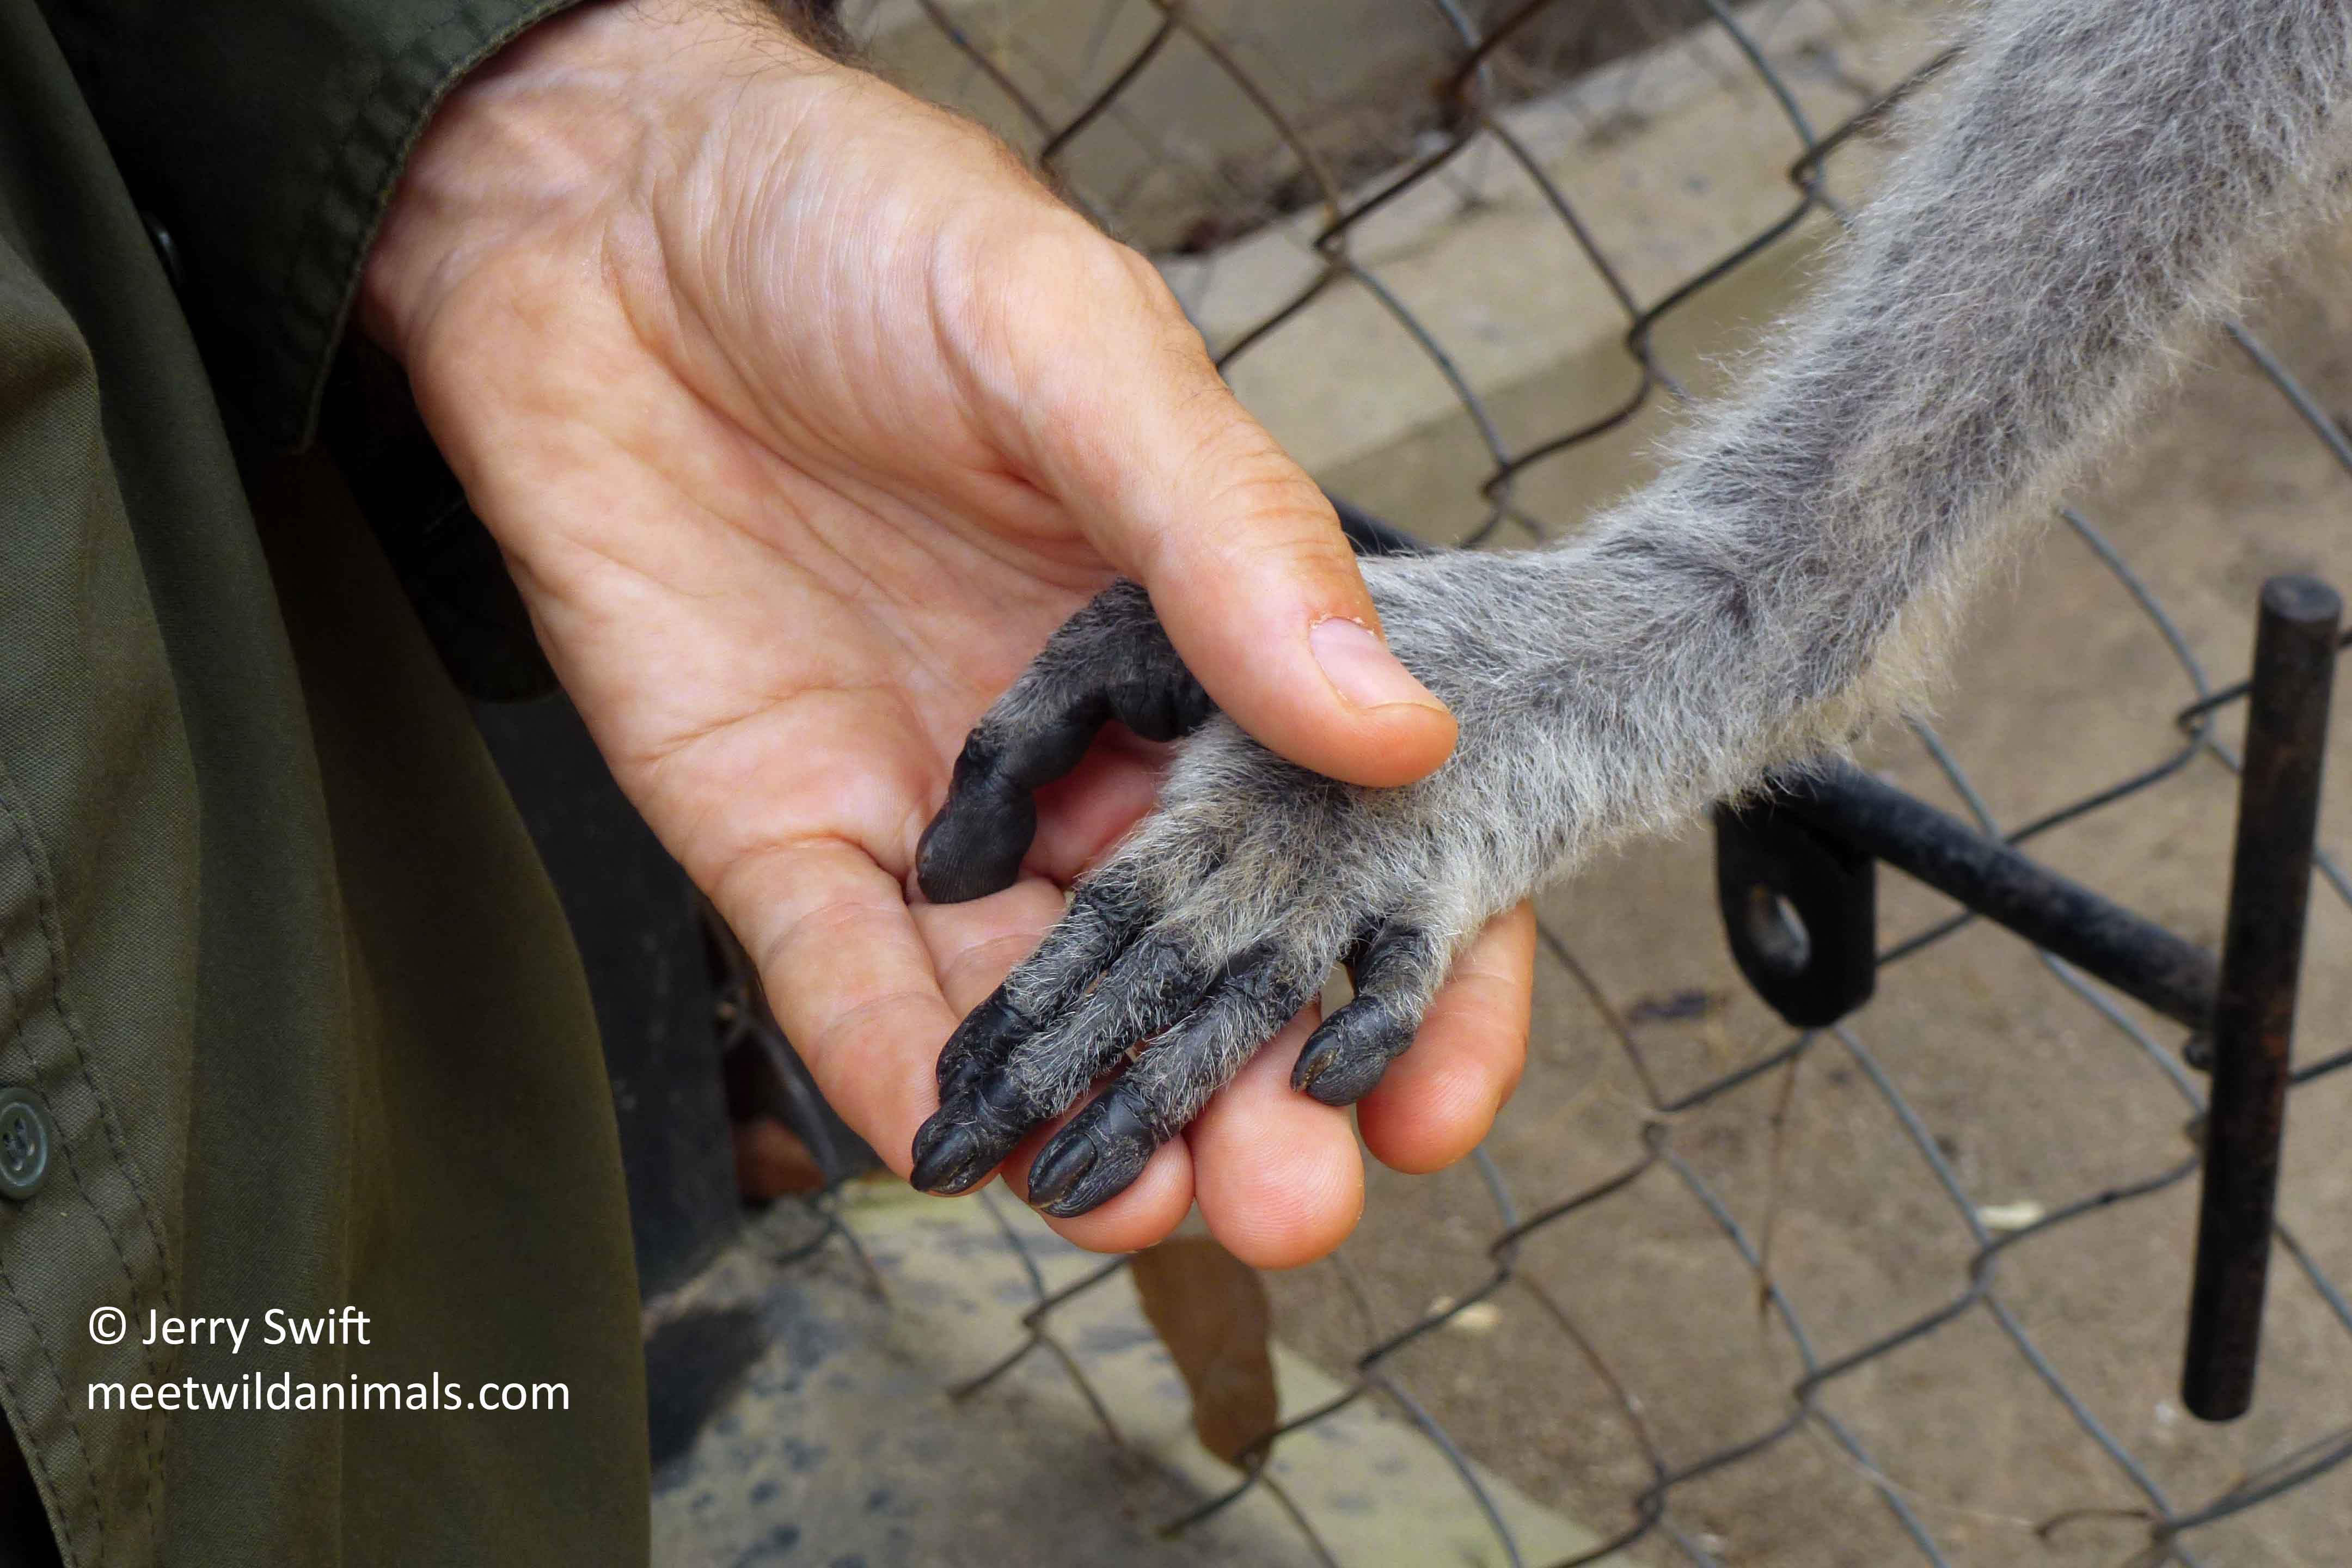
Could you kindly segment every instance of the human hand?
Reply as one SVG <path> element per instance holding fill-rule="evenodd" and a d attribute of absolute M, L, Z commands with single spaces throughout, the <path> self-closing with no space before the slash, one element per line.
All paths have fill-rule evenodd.
<path fill-rule="evenodd" d="M 1037 833 L 1013 887 L 966 905 L 909 901 L 917 843 L 968 728 L 1064 619 L 1118 572 L 1144 584 L 1175 647 L 1220 709 L 1276 752 L 1320 773 L 1374 786 L 1408 783 L 1445 758 L 1454 721 L 1365 631 L 1380 622 L 1320 493 L 1230 397 L 1156 273 L 1057 204 L 982 132 L 816 53 L 772 25 L 717 9 L 604 4 L 544 23 L 459 87 L 416 149 L 362 280 L 362 324 L 404 363 L 426 422 L 508 558 L 544 647 L 626 793 L 745 942 L 788 1033 L 841 1113 L 898 1170 L 935 1098 L 932 1060 L 957 1021 L 1062 912 L 1064 887 L 1150 805 L 1158 758 L 1147 742 L 1111 738 L 1039 801 Z M 1261 1264 L 1300 1262 L 1336 1245 L 1356 1218 L 1362 1173 L 1344 1114 L 1295 1094 L 1272 1068 L 1241 1077 L 1115 1202 L 1058 1226 L 1084 1246 L 1126 1249 L 1156 1241 L 1194 1202 L 1228 1247 Z M 1409 1170 L 1442 1164 L 1475 1142 L 1517 1075 L 1528 1015 L 1532 928 L 1514 918 L 1481 945 L 1432 1016 L 1415 1083 L 1393 1076 L 1360 1113 L 1373 1152 Z"/>

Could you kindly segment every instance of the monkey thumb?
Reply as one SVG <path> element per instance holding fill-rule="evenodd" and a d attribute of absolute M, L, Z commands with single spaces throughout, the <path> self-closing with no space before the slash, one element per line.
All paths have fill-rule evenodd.
<path fill-rule="evenodd" d="M 1445 762 L 1458 736 L 1453 713 L 1389 649 L 1376 608 L 1331 506 L 1313 481 L 1239 404 L 1202 353 L 1150 356 L 1160 378 L 1127 397 L 1089 397 L 1085 415 L 1118 427 L 1070 432 L 1059 467 L 1064 496 L 1102 555 L 1144 586 L 1175 648 L 1220 709 L 1267 749 L 1317 773 L 1358 784 L 1386 787 L 1414 782 Z M 1169 376 L 1171 357 L 1185 373 Z"/>

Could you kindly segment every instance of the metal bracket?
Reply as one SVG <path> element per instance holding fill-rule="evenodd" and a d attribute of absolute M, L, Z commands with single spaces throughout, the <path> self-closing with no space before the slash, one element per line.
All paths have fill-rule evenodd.
<path fill-rule="evenodd" d="M 1854 879 L 1829 882 L 1821 855 L 1884 861 L 2169 1017 L 2201 1030 L 2211 1017 L 2219 966 L 2210 953 L 1900 790 L 1843 763 L 1824 763 L 1777 779 L 1768 805 L 1717 813 L 1719 896 L 1733 951 L 1750 984 L 1792 1024 L 1813 1028 L 1834 1022 L 1869 997 L 1874 960 L 1874 896 L 1849 890 L 1839 903 L 1829 889 L 1864 886 Z M 1811 962 L 1793 971 L 1770 933 L 1773 895 L 1798 913 L 1809 937 L 1832 942 L 1841 977 L 1832 988 Z M 1832 1012 L 1832 996 L 1847 1005 Z"/>
<path fill-rule="evenodd" d="M 1732 952 L 1749 984 L 1787 1021 L 1799 1027 L 1825 1027 L 1863 1005 L 1873 993 L 1875 970 L 1875 863 L 1871 857 L 1769 800 L 1736 808 L 1718 805 L 1715 814 L 1718 902 Z"/>

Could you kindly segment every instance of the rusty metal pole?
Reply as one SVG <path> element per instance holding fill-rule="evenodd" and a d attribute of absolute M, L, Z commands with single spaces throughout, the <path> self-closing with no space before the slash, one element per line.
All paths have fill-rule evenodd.
<path fill-rule="evenodd" d="M 2262 592 L 2230 899 L 2212 1036 L 2213 1060 L 2198 1239 L 2182 1390 L 2185 1407 L 2205 1421 L 2229 1421 L 2245 1413 L 2252 1402 L 2272 1240 L 2297 990 L 2317 824 L 2324 750 L 2342 602 L 2335 591 L 2309 575 L 2273 577 Z"/>

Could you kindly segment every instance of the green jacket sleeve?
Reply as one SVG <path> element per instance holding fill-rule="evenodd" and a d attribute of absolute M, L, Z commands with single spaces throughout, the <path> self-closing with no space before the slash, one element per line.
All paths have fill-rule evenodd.
<path fill-rule="evenodd" d="M 184 0 L 42 0 L 49 19 L 183 297 L 221 404 L 246 438 L 290 448 L 310 440 L 363 258 L 406 154 L 436 102 L 459 77 L 515 35 L 572 0 L 241 0 L 224 5 Z"/>

